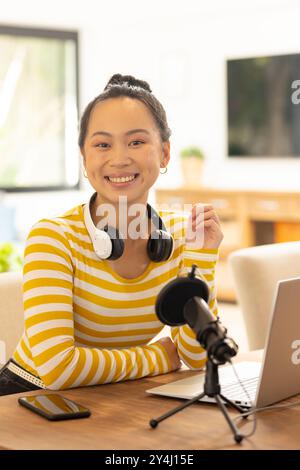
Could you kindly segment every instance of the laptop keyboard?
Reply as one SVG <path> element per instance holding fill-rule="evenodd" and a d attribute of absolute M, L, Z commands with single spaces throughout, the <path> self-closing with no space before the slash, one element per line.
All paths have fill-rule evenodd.
<path fill-rule="evenodd" d="M 230 383 L 226 383 L 226 379 L 221 381 L 221 393 L 227 398 L 231 400 L 238 401 L 249 401 L 249 398 L 253 402 L 255 399 L 258 382 L 258 377 L 252 377 L 250 378 L 241 380 L 242 384 L 248 394 L 245 394 L 244 390 L 239 382 Z"/>
<path fill-rule="evenodd" d="M 261 363 L 257 362 L 246 361 L 235 364 L 235 373 L 231 365 L 221 366 L 218 371 L 219 381 L 221 388 L 221 394 L 230 400 L 242 406 L 249 407 L 256 401 L 256 394 L 261 368 Z M 201 373 L 189 377 L 149 389 L 147 392 L 165 396 L 180 398 L 190 399 L 200 394 L 204 390 L 205 380 L 205 374 Z M 206 395 L 199 401 L 208 402 L 215 402 L 214 398 Z M 239 381 L 244 385 L 242 387 Z M 246 392 L 244 392 L 243 387 L 245 388 Z M 239 378 L 237 380 L 236 373 Z"/>

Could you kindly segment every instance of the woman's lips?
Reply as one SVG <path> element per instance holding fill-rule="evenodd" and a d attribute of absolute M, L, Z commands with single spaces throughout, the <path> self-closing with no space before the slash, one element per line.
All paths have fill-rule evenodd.
<path fill-rule="evenodd" d="M 110 178 L 106 176 L 105 179 L 109 185 L 110 184 L 112 186 L 117 188 L 130 186 L 135 183 L 139 176 L 139 174 L 135 174 L 135 175 L 134 179 L 130 181 L 120 182 L 112 182 L 112 181 L 108 179 Z"/>

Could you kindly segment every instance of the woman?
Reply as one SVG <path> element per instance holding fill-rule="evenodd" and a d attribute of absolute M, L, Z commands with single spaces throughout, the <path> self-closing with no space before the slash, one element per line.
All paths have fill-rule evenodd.
<path fill-rule="evenodd" d="M 129 228 L 133 220 L 131 208 L 137 203 L 146 210 L 149 191 L 158 177 L 161 169 L 166 169 L 170 158 L 170 134 L 164 110 L 146 82 L 117 74 L 110 79 L 103 92 L 88 105 L 81 119 L 79 143 L 87 178 L 96 191 L 88 204 L 78 206 L 59 217 L 41 220 L 32 227 L 26 243 L 23 276 L 23 294 L 25 321 L 24 333 L 11 359 L 0 372 L 0 395 L 42 388 L 57 390 L 120 381 L 165 373 L 178 369 L 182 360 L 191 368 L 202 368 L 206 359 L 205 351 L 199 345 L 192 330 L 187 325 L 171 328 L 171 336 L 151 342 L 164 326 L 155 315 L 155 299 L 161 288 L 195 262 L 210 288 L 210 307 L 216 316 L 217 312 L 214 285 L 214 272 L 219 244 L 223 237 L 217 215 L 211 206 L 195 205 L 189 218 L 195 234 L 202 230 L 205 234 L 202 248 L 189 249 L 184 235 L 178 236 L 178 227 L 184 216 L 171 211 L 159 213 L 173 245 L 172 250 L 159 261 L 150 259 L 149 240 L 153 231 L 153 219 L 146 217 L 146 237 L 132 237 Z M 104 226 L 103 207 L 111 207 L 115 213 L 115 227 L 124 239 L 123 254 L 99 259 L 93 236 L 96 227 Z M 120 222 L 126 215 L 126 221 L 120 231 Z"/>

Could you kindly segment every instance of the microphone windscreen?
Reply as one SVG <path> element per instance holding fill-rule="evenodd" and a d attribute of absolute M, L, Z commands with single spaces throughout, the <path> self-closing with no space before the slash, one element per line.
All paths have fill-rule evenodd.
<path fill-rule="evenodd" d="M 156 310 L 156 314 L 162 323 L 172 326 L 182 325 L 186 323 L 186 321 L 183 315 L 185 303 L 193 297 L 200 297 L 207 303 L 209 296 L 209 290 L 207 284 L 203 281 L 197 278 L 183 277 L 179 277 L 168 283 L 160 292 L 157 297 L 155 308 Z"/>

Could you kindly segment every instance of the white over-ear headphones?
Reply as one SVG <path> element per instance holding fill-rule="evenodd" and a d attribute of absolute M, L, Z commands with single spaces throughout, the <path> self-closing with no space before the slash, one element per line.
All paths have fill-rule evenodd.
<path fill-rule="evenodd" d="M 122 256 L 124 249 L 124 240 L 118 229 L 107 225 L 101 230 L 95 226 L 91 216 L 90 209 L 91 204 L 98 193 L 94 193 L 87 204 L 84 207 L 84 221 L 92 242 L 96 255 L 101 259 L 107 259 L 114 260 L 119 258 Z M 147 203 L 147 212 L 148 216 L 153 222 L 156 228 L 150 235 L 147 244 L 147 252 L 150 259 L 156 262 L 166 261 L 172 256 L 174 248 L 174 241 L 172 235 L 168 233 L 162 219 L 152 207 Z"/>

